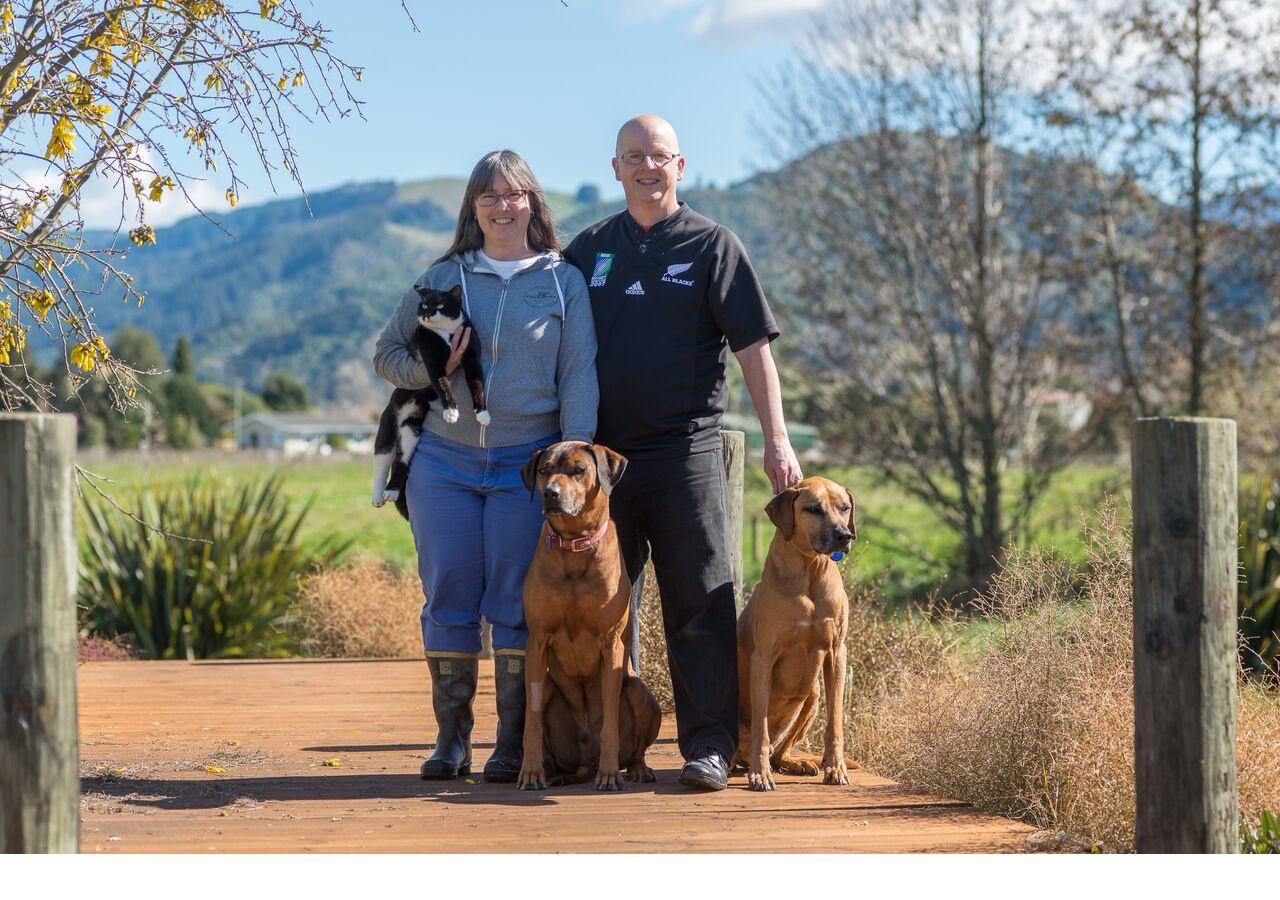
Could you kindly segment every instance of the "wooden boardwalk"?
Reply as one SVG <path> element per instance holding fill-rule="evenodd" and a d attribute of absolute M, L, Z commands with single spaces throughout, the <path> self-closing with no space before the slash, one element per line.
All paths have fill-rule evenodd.
<path fill-rule="evenodd" d="M 615 794 L 597 793 L 588 785 L 530 793 L 480 780 L 426 783 L 416 776 L 433 732 L 426 667 L 422 661 L 281 661 L 84 663 L 78 670 L 82 788 L 82 848 L 91 852 L 887 852 L 1021 852 L 1030 827 L 976 811 L 966 805 L 909 791 L 859 770 L 848 787 L 826 787 L 817 779 L 783 777 L 772 794 L 752 794 L 738 776 L 723 793 L 690 792 L 676 782 L 680 761 L 669 715 L 649 760 L 660 780 Z M 495 725 L 492 665 L 483 662 L 475 732 L 477 769 L 488 755 Z"/>

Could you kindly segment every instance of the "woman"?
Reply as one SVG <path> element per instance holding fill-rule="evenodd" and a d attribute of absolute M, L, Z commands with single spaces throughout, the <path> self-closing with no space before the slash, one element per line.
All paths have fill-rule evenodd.
<path fill-rule="evenodd" d="M 460 414 L 457 423 L 445 423 L 437 406 L 431 408 L 411 464 L 406 496 L 425 598 L 421 619 L 423 641 L 432 681 L 433 706 L 439 730 L 433 755 L 420 768 L 424 779 L 447 779 L 470 773 L 472 713 L 481 643 L 480 616 L 491 623 L 499 723 L 494 752 L 484 768 L 485 781 L 515 781 L 521 765 L 524 709 L 524 646 L 523 583 L 542 524 L 541 510 L 522 483 L 520 468 L 537 451 L 560 439 L 591 441 L 595 430 L 598 395 L 595 371 L 596 342 L 587 286 L 580 272 L 562 259 L 555 224 L 539 184 L 522 158 L 510 149 L 488 153 L 474 168 L 464 194 L 453 244 L 416 282 L 443 291 L 460 284 L 484 369 L 490 424 L 478 424 L 461 372 L 453 373 Z M 425 368 L 408 350 L 419 296 L 410 288 L 378 340 L 373 363 L 378 375 L 400 388 L 418 389 L 429 383 Z"/>

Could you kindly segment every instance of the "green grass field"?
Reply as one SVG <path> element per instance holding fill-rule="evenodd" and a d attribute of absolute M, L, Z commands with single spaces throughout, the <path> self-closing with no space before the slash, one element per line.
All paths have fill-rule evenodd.
<path fill-rule="evenodd" d="M 310 506 L 302 532 L 305 547 L 314 551 L 328 542 L 350 542 L 353 550 L 370 553 L 406 567 L 414 565 L 414 549 L 408 525 L 389 507 L 377 511 L 369 505 L 369 463 L 362 458 L 270 460 L 254 456 L 230 454 L 220 456 L 205 453 L 198 456 L 167 456 L 151 459 L 138 455 L 121 455 L 84 463 L 86 469 L 113 479 L 112 495 L 125 509 L 137 488 L 181 481 L 202 474 L 230 483 L 278 473 L 289 501 Z M 918 599 L 948 576 L 958 542 L 924 503 L 909 496 L 868 467 L 825 467 L 805 473 L 826 475 L 849 487 L 856 494 L 860 539 L 849 563 L 860 578 L 884 577 L 884 594 L 895 600 Z M 1083 552 L 1078 540 L 1081 517 L 1098 507 L 1109 495 L 1123 501 L 1128 491 L 1127 471 L 1117 466 L 1080 464 L 1061 472 L 1035 508 L 1028 533 L 1020 541 L 1051 547 L 1069 559 L 1078 560 Z M 774 530 L 763 513 L 770 496 L 769 485 L 757 462 L 749 461 L 744 496 L 744 561 L 747 584 L 755 582 Z"/>

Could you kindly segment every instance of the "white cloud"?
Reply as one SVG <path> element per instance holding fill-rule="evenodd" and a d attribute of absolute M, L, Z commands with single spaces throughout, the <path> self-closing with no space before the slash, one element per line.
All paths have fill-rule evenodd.
<path fill-rule="evenodd" d="M 647 21 L 675 20 L 679 22 L 684 32 L 693 37 L 710 41 L 738 43 L 767 39 L 774 40 L 799 32 L 809 22 L 813 15 L 829 5 L 832 0 L 656 0 L 648 4 L 645 11 L 636 15 Z"/>
<path fill-rule="evenodd" d="M 137 224 L 138 210 L 132 187 L 111 172 L 93 176 L 83 187 L 79 196 L 79 214 L 86 227 L 94 229 L 129 229 Z M 162 201 L 156 202 L 144 199 L 145 222 L 155 227 L 162 227 L 197 213 L 197 207 L 206 212 L 221 212 L 229 208 L 225 195 L 225 188 L 204 179 L 188 179 L 183 184 L 184 190 L 166 191 Z M 30 189 L 46 188 L 56 194 L 60 189 L 62 179 L 58 170 L 33 168 L 15 173 L 17 178 Z M 144 148 L 140 153 L 141 161 L 148 162 L 151 158 L 151 152 Z"/>

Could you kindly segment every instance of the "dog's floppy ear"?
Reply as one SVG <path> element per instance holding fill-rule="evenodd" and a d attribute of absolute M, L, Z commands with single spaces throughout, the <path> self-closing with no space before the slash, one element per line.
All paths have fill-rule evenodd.
<path fill-rule="evenodd" d="M 844 492 L 848 495 L 849 509 L 847 523 L 847 527 L 852 535 L 851 541 L 856 541 L 858 537 L 855 518 L 856 506 L 852 492 L 846 488 Z"/>
<path fill-rule="evenodd" d="M 621 478 L 627 466 L 627 459 L 615 451 L 602 445 L 594 444 L 591 447 L 596 462 L 598 481 L 601 489 L 607 496 L 611 494 L 614 487 Z"/>
<path fill-rule="evenodd" d="M 784 540 L 790 540 L 794 531 L 794 500 L 799 492 L 794 488 L 788 488 L 775 496 L 767 505 L 765 510 L 771 521 L 781 533 Z"/>
<path fill-rule="evenodd" d="M 534 494 L 536 488 L 537 472 L 543 450 L 538 450 L 532 456 L 523 466 L 521 470 L 521 476 L 523 482 L 530 492 L 531 496 Z"/>

